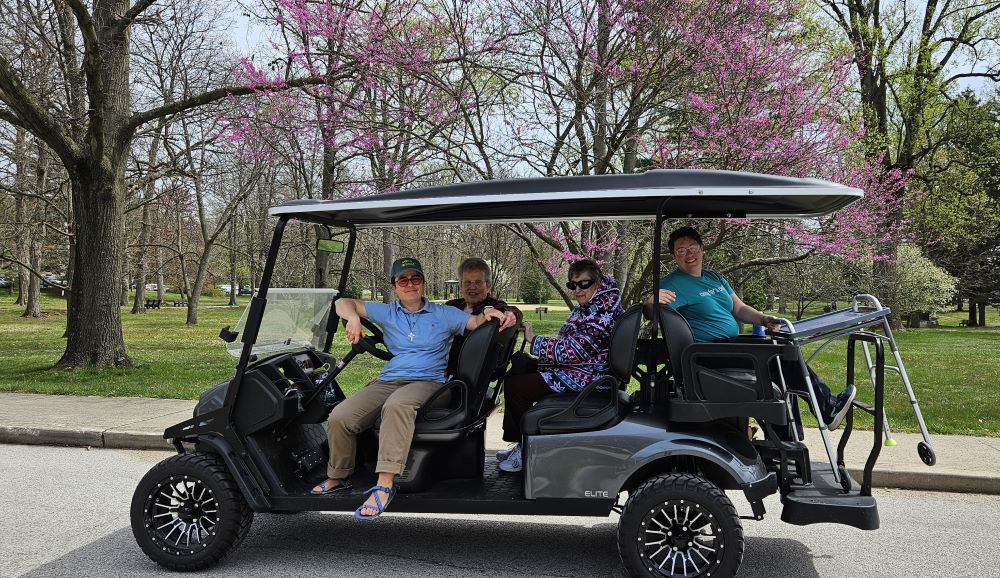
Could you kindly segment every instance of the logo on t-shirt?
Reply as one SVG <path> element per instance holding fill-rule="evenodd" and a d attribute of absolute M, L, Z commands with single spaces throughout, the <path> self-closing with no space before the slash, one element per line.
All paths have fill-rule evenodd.
<path fill-rule="evenodd" d="M 700 292 L 698 296 L 705 297 L 709 297 L 715 294 L 725 292 L 725 287 L 720 285 L 720 286 Z"/>

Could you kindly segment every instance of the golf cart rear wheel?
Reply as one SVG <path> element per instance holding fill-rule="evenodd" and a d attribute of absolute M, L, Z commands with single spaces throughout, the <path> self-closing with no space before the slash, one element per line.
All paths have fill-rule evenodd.
<path fill-rule="evenodd" d="M 734 576 L 741 562 L 744 548 L 744 538 L 738 515 L 730 500 L 715 484 L 701 477 L 689 474 L 672 474 L 653 477 L 642 484 L 629 496 L 619 522 L 618 545 L 622 559 L 630 575 L 634 577 L 653 577 L 688 578 L 704 576 Z"/>
<path fill-rule="evenodd" d="M 134 494 L 130 512 L 132 531 L 139 546 L 154 562 L 171 570 L 192 571 L 204 569 L 218 562 L 239 544 L 248 531 L 254 515 L 220 458 L 209 453 L 190 453 L 173 456 L 156 465 L 140 482 Z"/>

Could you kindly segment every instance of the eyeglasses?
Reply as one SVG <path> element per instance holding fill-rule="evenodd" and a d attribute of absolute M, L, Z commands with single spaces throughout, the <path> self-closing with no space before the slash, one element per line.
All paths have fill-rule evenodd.
<path fill-rule="evenodd" d="M 407 287 L 411 285 L 415 287 L 420 286 L 424 283 L 424 278 L 420 276 L 413 276 L 409 277 L 400 277 L 395 280 L 394 284 L 400 287 Z"/>
<path fill-rule="evenodd" d="M 702 247 L 696 244 L 687 247 L 683 247 L 675 249 L 674 253 L 676 256 L 683 257 L 689 254 L 691 255 L 695 255 L 702 252 Z"/>
<path fill-rule="evenodd" d="M 571 290 L 576 290 L 578 286 L 581 289 L 586 289 L 592 286 L 596 281 L 595 279 L 583 279 L 576 281 L 566 281 L 566 287 Z"/>
<path fill-rule="evenodd" d="M 480 287 L 485 285 L 485 280 L 463 280 L 462 285 L 466 287 Z"/>

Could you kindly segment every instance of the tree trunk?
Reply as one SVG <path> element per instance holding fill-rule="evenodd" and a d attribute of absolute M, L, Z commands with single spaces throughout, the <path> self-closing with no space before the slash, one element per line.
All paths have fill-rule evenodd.
<path fill-rule="evenodd" d="M 165 290 L 163 270 L 162 247 L 156 247 L 156 271 L 157 293 L 157 299 L 162 302 L 165 297 Z"/>
<path fill-rule="evenodd" d="M 237 271 L 236 234 L 236 219 L 233 219 L 229 225 L 228 230 L 229 258 L 229 280 L 231 288 L 229 296 L 229 306 L 237 306 L 238 284 Z"/>
<path fill-rule="evenodd" d="M 196 325 L 198 321 L 198 305 L 206 276 L 207 277 L 213 244 L 208 242 L 205 247 L 202 255 L 199 261 L 193 288 L 192 288 L 188 298 L 187 325 Z M 230 287 L 231 294 L 235 294 L 238 290 L 238 286 L 234 285 Z"/>
<path fill-rule="evenodd" d="M 35 207 L 35 215 L 31 221 L 38 221 L 31 227 L 29 255 L 31 269 L 37 272 L 42 268 L 45 233 L 44 210 L 40 210 L 38 201 L 32 203 Z M 50 161 L 48 150 L 43 142 L 39 140 L 37 146 L 35 173 L 34 193 L 40 198 L 44 197 L 48 179 L 48 169 Z M 40 280 L 33 274 L 29 287 L 23 317 L 41 317 L 40 294 Z"/>
<path fill-rule="evenodd" d="M 29 251 L 30 236 L 27 216 L 28 210 L 26 198 L 22 194 L 27 188 L 27 175 L 28 165 L 26 135 L 24 129 L 18 128 L 16 133 L 14 151 L 14 160 L 16 167 L 14 186 L 15 190 L 15 255 L 19 263 L 17 267 L 17 285 L 18 295 L 15 305 L 20 306 L 25 306 L 27 302 L 27 294 L 29 290 L 29 270 L 22 264 L 30 261 Z"/>
<path fill-rule="evenodd" d="M 40 301 L 40 277 L 31 274 L 25 298 L 25 307 L 22 317 L 37 318 L 42 316 Z M 29 257 L 29 263 L 32 269 L 36 271 L 40 270 L 42 262 L 42 249 L 44 232 L 44 225 L 36 225 L 34 232 L 30 234 L 30 238 L 28 251 Z"/>
<path fill-rule="evenodd" d="M 142 210 L 142 220 L 139 241 L 139 245 L 136 256 L 134 281 L 135 295 L 131 312 L 134 314 L 139 313 L 145 313 L 145 295 L 144 295 L 146 280 L 146 248 L 149 244 L 150 236 L 149 213 L 149 202 L 144 202 Z M 148 195 L 144 200 L 148 199 Z"/>
<path fill-rule="evenodd" d="M 389 303 L 392 298 L 392 279 L 388 279 L 392 263 L 394 260 L 394 249 L 391 242 L 391 235 L 388 229 L 383 229 L 382 250 L 383 248 L 383 270 L 388 280 L 383 287 L 383 297 L 382 302 Z"/>
<path fill-rule="evenodd" d="M 986 309 L 987 305 L 986 301 L 981 301 L 977 303 L 978 307 L 979 319 L 979 326 L 983 327 L 987 327 L 986 314 Z"/>
<path fill-rule="evenodd" d="M 894 241 L 891 246 L 883 247 L 880 252 L 890 257 L 888 259 L 877 261 L 873 264 L 873 279 L 876 290 L 876 296 L 884 304 L 892 308 L 898 301 L 898 287 L 899 269 L 896 257 L 898 246 Z M 901 317 L 894 309 L 888 318 L 890 326 L 893 331 L 902 330 Z"/>
<path fill-rule="evenodd" d="M 180 286 L 178 290 L 182 298 L 186 298 L 190 295 L 189 288 L 189 283 L 186 272 L 186 261 L 183 248 L 182 233 L 183 235 L 182 220 L 182 213 L 180 207 L 177 208 L 176 231 L 176 242 L 180 271 Z"/>
<path fill-rule="evenodd" d="M 55 367 L 62 368 L 76 368 L 91 365 L 98 368 L 119 367 L 131 367 L 132 363 L 126 353 L 122 331 L 119 287 L 124 261 L 124 238 L 121 225 L 124 221 L 124 155 L 120 155 L 111 166 L 104 166 L 100 163 L 76 167 L 70 170 L 70 175 L 78 229 L 89 233 L 78 238 L 74 261 L 75 276 L 73 289 L 69 295 L 70 308 L 75 314 L 67 317 L 67 349 Z"/>
<path fill-rule="evenodd" d="M 132 314 L 146 312 L 144 295 L 146 280 L 146 254 L 150 239 L 150 201 L 153 197 L 155 192 L 155 181 L 151 181 L 144 186 L 143 197 L 142 217 L 139 244 L 136 252 L 134 281 L 135 285 L 135 298 L 133 303 Z M 148 170 L 152 171 L 157 162 L 160 131 L 162 127 L 162 122 L 151 142 L 147 158 L 147 164 Z"/>
<path fill-rule="evenodd" d="M 976 302 L 974 298 L 969 298 L 968 319 L 968 326 L 974 327 L 979 325 L 977 317 L 978 310 L 977 309 Z"/>

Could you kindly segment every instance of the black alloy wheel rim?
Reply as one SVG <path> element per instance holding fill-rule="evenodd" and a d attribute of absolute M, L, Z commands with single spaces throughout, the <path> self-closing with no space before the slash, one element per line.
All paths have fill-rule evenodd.
<path fill-rule="evenodd" d="M 160 482 L 147 497 L 144 524 L 147 533 L 155 545 L 164 551 L 176 555 L 190 555 L 203 550 L 215 536 L 219 520 L 219 505 L 212 490 L 198 478 L 185 475 L 176 475 Z"/>
<path fill-rule="evenodd" d="M 638 548 L 643 563 L 651 574 L 675 578 L 685 578 L 710 575 L 719 565 L 723 556 L 724 540 L 718 520 L 704 506 L 689 500 L 671 500 L 657 504 L 648 511 L 642 521 L 638 537 Z"/>

